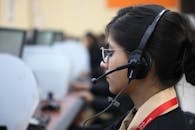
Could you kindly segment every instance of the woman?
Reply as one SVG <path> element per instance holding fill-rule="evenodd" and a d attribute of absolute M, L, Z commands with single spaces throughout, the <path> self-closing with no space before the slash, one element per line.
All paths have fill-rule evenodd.
<path fill-rule="evenodd" d="M 159 5 L 141 5 L 143 6 L 128 7 L 120 10 L 107 26 L 106 30 L 108 38 L 108 48 L 102 48 L 103 60 L 100 65 L 107 72 L 118 67 L 128 68 L 110 74 L 106 77 L 109 84 L 109 89 L 112 93 L 117 94 L 123 89 L 123 93 L 128 94 L 134 102 L 134 109 L 129 112 L 123 119 L 107 128 L 107 129 L 134 130 L 187 130 L 187 125 L 186 127 L 184 116 L 180 108 L 174 87 L 183 75 L 185 73 L 189 82 L 193 83 L 194 68 L 192 70 L 192 56 L 194 57 L 194 46 L 190 41 L 188 33 L 188 25 L 182 16 L 175 12 L 170 11 Z M 152 29 L 148 29 L 151 23 L 154 28 Z M 151 35 L 147 34 L 151 31 Z M 188 66 L 190 66 L 190 72 Z"/>

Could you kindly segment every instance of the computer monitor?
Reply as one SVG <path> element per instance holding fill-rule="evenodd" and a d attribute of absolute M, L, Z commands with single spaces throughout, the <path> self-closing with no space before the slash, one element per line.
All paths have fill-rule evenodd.
<path fill-rule="evenodd" d="M 35 35 L 35 45 L 51 45 L 55 42 L 58 41 L 62 41 L 64 38 L 63 32 L 52 30 L 38 30 Z"/>
<path fill-rule="evenodd" d="M 25 41 L 25 31 L 23 30 L 7 28 L 0 28 L 0 53 L 6 53 L 19 57 L 23 56 L 22 55 L 23 46 Z"/>
<path fill-rule="evenodd" d="M 44 30 L 46 31 L 43 30 L 43 31 L 38 30 L 40 31 L 37 31 L 37 33 L 35 37 L 35 44 L 38 45 L 51 45 L 53 42 L 53 32 L 51 31 Z"/>
<path fill-rule="evenodd" d="M 54 42 L 63 41 L 64 39 L 64 33 L 60 31 L 56 31 L 55 33 L 54 31 Z"/>

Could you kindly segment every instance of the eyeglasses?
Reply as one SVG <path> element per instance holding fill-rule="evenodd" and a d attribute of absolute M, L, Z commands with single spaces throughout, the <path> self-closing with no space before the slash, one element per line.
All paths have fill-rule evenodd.
<path fill-rule="evenodd" d="M 115 50 L 116 51 L 124 51 L 121 49 L 107 49 L 103 47 L 99 48 L 101 49 L 102 55 L 102 59 L 104 63 L 108 63 L 109 57 L 111 57 Z"/>

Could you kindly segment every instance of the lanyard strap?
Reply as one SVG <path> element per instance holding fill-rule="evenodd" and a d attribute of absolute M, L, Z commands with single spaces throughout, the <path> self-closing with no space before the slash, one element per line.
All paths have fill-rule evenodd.
<path fill-rule="evenodd" d="M 136 130 L 142 130 L 153 120 L 167 110 L 172 107 L 178 104 L 178 100 L 177 97 L 175 97 L 171 99 L 164 103 L 159 106 L 148 115 L 139 125 Z"/>

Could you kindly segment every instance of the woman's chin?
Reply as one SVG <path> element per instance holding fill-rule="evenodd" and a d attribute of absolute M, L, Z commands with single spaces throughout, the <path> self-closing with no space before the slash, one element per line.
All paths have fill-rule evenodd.
<path fill-rule="evenodd" d="M 109 89 L 110 93 L 115 94 L 119 93 L 118 92 L 114 87 L 115 86 L 109 85 Z"/>

